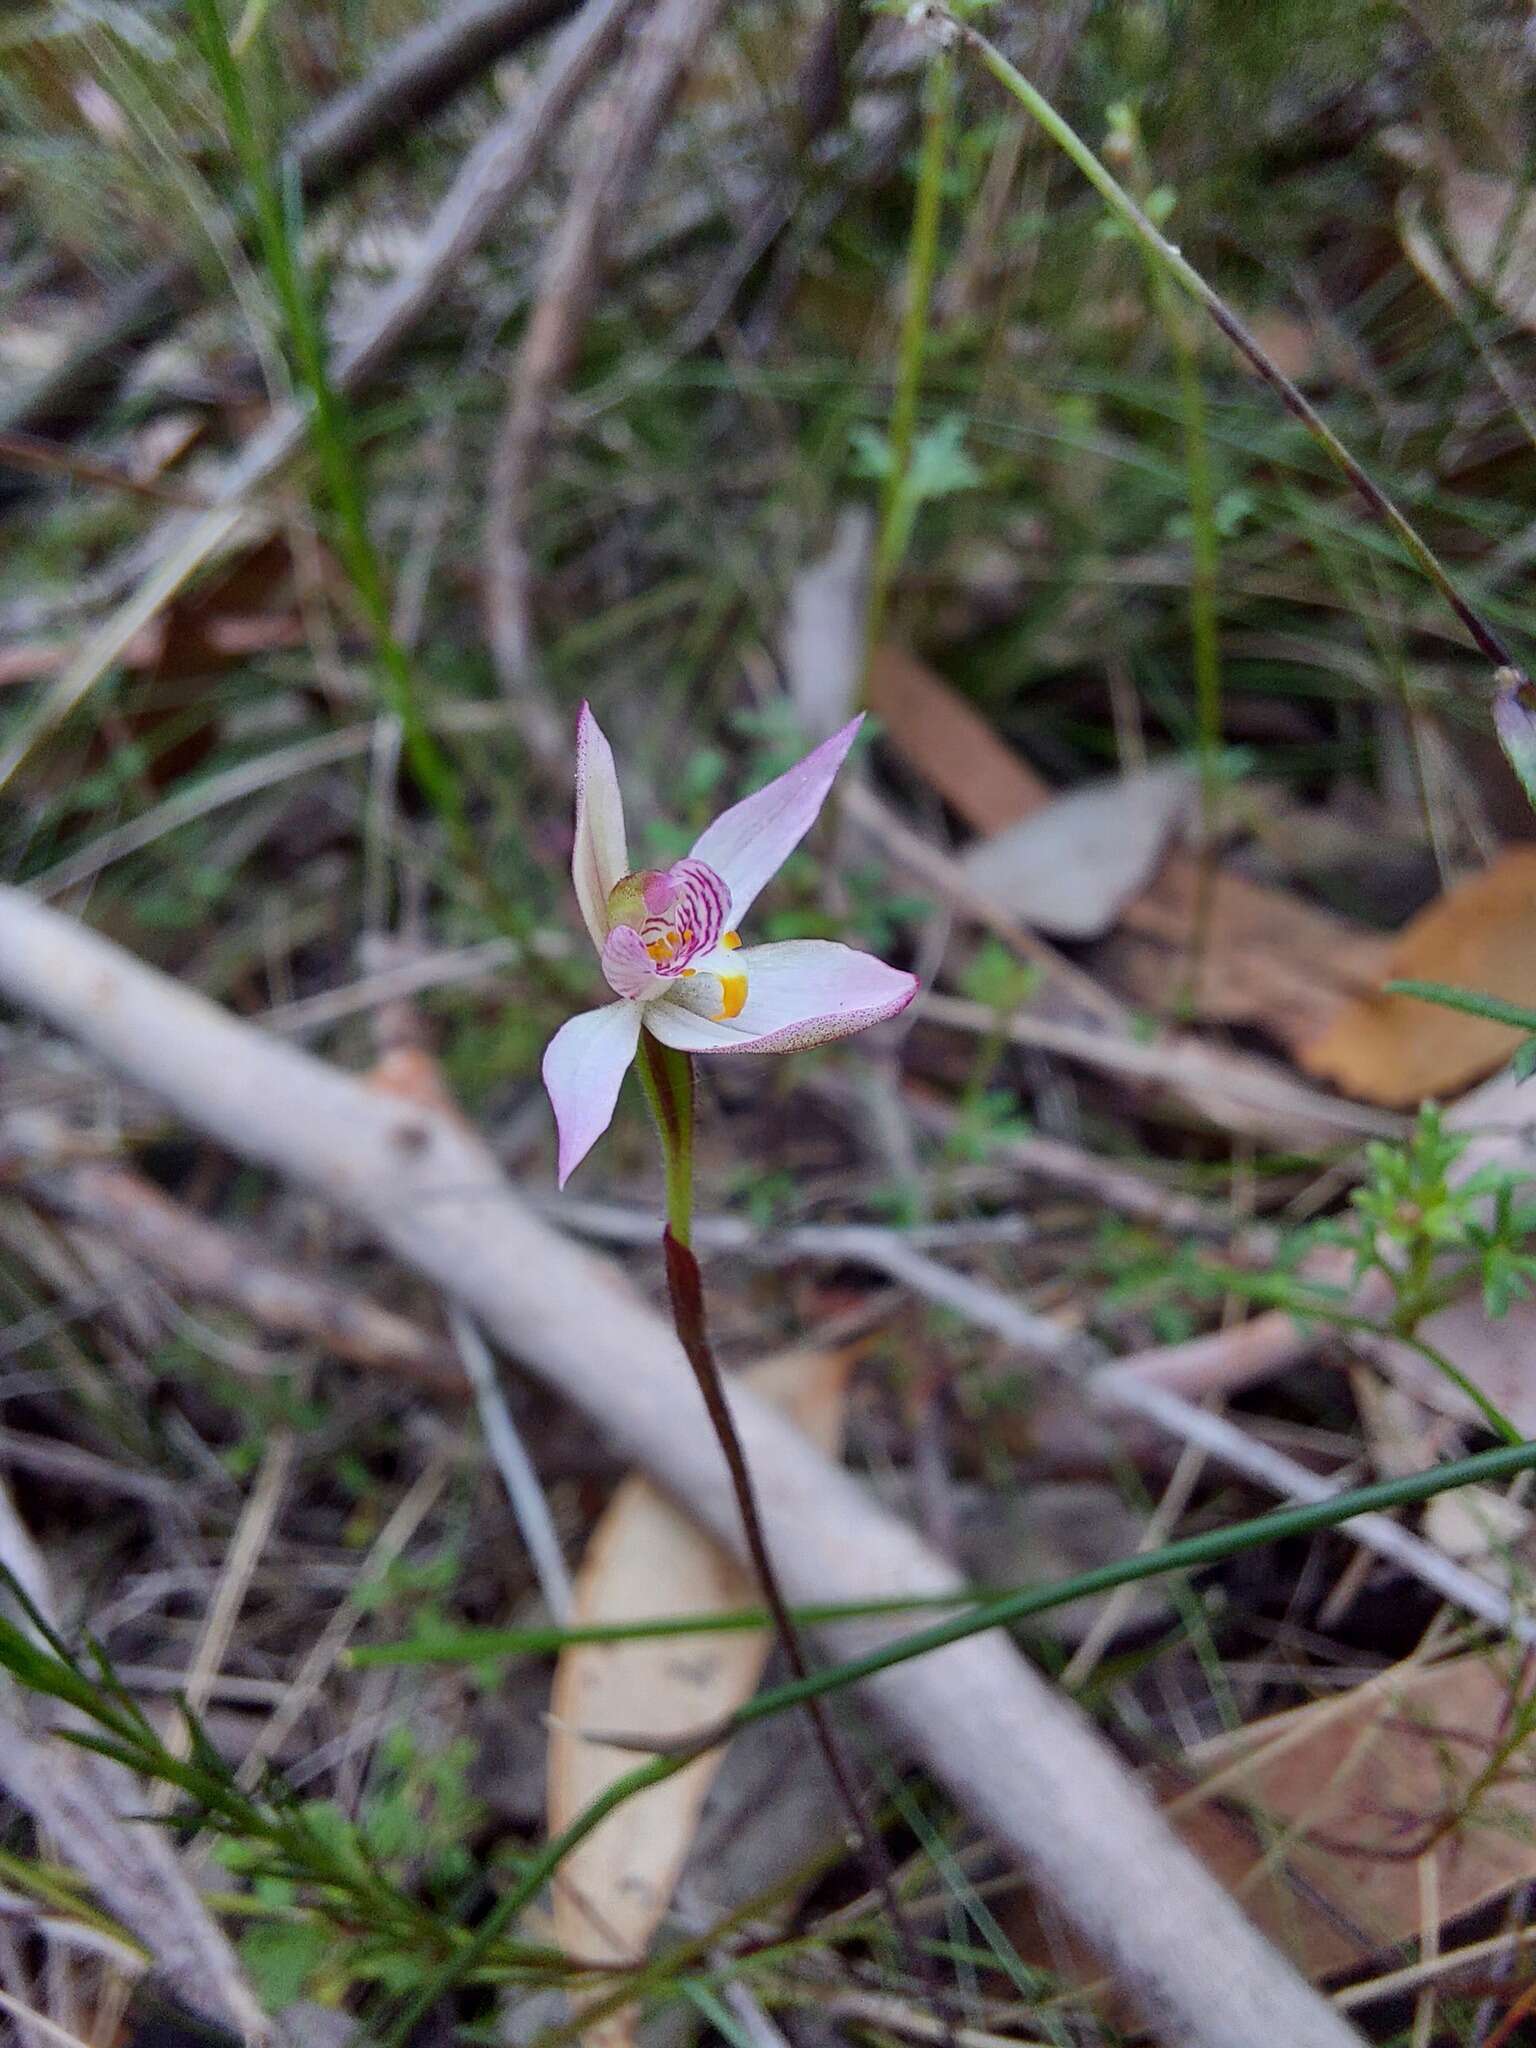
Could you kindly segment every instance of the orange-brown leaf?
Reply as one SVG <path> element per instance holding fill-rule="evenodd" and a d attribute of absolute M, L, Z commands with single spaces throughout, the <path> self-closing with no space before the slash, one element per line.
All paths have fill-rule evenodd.
<path fill-rule="evenodd" d="M 1330 1081 L 1352 1097 L 1390 1107 L 1411 1107 L 1424 1099 L 1453 1097 L 1506 1061 L 1523 1039 L 1519 1030 L 1406 996 L 1374 993 L 1351 1000 L 1325 1030 L 1298 1050 L 1299 1062 L 1313 1075 Z M 1492 995 L 1521 1005 L 1536 1006 L 1536 848 L 1507 848 L 1487 871 L 1453 888 L 1413 919 L 1390 948 L 1384 978 L 1431 981 Z"/>

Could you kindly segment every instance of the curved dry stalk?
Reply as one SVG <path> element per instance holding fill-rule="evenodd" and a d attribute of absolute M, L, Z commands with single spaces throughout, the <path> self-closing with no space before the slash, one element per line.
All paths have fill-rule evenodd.
<path fill-rule="evenodd" d="M 606 1435 L 739 1556 L 742 1536 L 730 1486 L 676 1337 L 612 1267 L 535 1219 L 476 1140 L 444 1117 L 397 1103 L 244 1023 L 20 892 L 0 889 L 0 989 L 144 1084 L 230 1150 L 316 1188 L 461 1302 L 513 1356 L 588 1412 Z M 866 1685 L 866 1697 L 965 1810 L 1005 1846 L 1133 1994 L 1161 2039 L 1180 2048 L 1359 2048 L 1359 2036 L 1281 1958 L 1162 1819 L 1135 1779 L 1080 1713 L 998 1634 L 888 1669 Z M 763 1496 L 780 1575 L 793 1602 L 862 1601 L 954 1590 L 954 1570 L 781 1418 L 738 1389 L 731 1405 Z M 885 1619 L 841 1624 L 825 1632 L 833 1655 L 854 1656 L 901 1633 Z"/>

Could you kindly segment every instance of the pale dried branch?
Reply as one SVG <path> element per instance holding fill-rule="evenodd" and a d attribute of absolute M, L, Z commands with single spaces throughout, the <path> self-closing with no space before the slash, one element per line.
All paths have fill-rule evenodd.
<path fill-rule="evenodd" d="M 98 1231 L 132 1252 L 181 1294 L 237 1308 L 270 1335 L 313 1343 L 338 1357 L 416 1384 L 437 1395 L 464 1396 L 464 1379 L 445 1340 L 328 1279 L 300 1272 L 272 1257 L 253 1237 L 210 1221 L 170 1197 L 131 1169 L 111 1162 L 51 1162 L 35 1128 L 26 1140 L 33 1162 L 17 1166 L 17 1118 L 0 1135 L 0 1147 L 11 1161 L 6 1178 L 42 1209 Z"/>
<path fill-rule="evenodd" d="M 549 1505 L 536 1468 L 518 1432 L 500 1384 L 492 1352 L 472 1320 L 459 1309 L 450 1312 L 455 1343 L 474 1398 L 486 1447 L 501 1479 L 547 1610 L 556 1623 L 568 1625 L 573 1611 L 572 1585 Z"/>
<path fill-rule="evenodd" d="M 528 1212 L 475 1139 L 440 1114 L 395 1102 L 248 1026 L 17 891 L 0 890 L 0 989 L 156 1092 L 223 1145 L 321 1191 L 464 1305 L 496 1341 L 591 1415 L 606 1435 L 739 1554 L 740 1534 L 728 1481 L 674 1337 L 609 1264 L 563 1238 Z M 1085 1719 L 997 1633 L 892 1667 L 867 1684 L 869 1698 L 965 1809 L 1003 1843 L 1130 1989 L 1160 2038 L 1181 2048 L 1343 2048 L 1359 2038 L 1259 1935 L 1226 1892 L 1174 1836 L 1140 1787 Z M 791 1598 L 804 1604 L 955 1591 L 953 1570 L 850 1476 L 757 1401 L 737 1392 L 732 1406 L 767 1507 L 771 1539 Z M 898 1635 L 901 1624 L 874 1619 L 826 1630 L 834 1654 L 856 1654 Z"/>
<path fill-rule="evenodd" d="M 1168 1231 L 1218 1239 L 1230 1239 L 1240 1226 L 1230 1207 L 1166 1186 L 1150 1172 L 1120 1160 L 1103 1158 L 1086 1148 L 1035 1132 L 1020 1134 L 988 1132 L 987 1160 L 1015 1168 L 1022 1174 Z M 961 1113 L 926 1095 L 909 1089 L 906 1106 L 921 1128 L 947 1137 L 962 1129 Z"/>
<path fill-rule="evenodd" d="M 1339 1485 L 1257 1439 L 1227 1419 L 1155 1384 L 1127 1376 L 1114 1381 L 1102 1397 L 1107 1408 L 1141 1414 L 1287 1501 L 1320 1502 L 1339 1492 Z M 1367 1513 L 1339 1525 L 1340 1533 L 1402 1568 L 1444 1598 L 1525 1644 L 1536 1644 L 1536 1620 L 1491 1581 L 1458 1564 L 1432 1544 L 1410 1533 L 1385 1514 Z"/>

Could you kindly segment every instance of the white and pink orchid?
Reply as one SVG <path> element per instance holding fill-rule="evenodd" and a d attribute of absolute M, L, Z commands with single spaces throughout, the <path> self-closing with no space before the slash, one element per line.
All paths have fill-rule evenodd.
<path fill-rule="evenodd" d="M 814 939 L 743 947 L 736 929 L 761 891 L 810 829 L 863 720 L 857 717 L 781 776 L 720 815 L 700 836 L 689 855 L 666 869 L 629 872 L 624 813 L 612 751 L 589 707 L 583 703 L 578 726 L 573 880 L 581 911 L 616 1001 L 569 1019 L 544 1053 L 543 1076 L 558 1125 L 558 1176 L 561 1187 L 611 1122 L 625 1071 L 635 1058 L 642 1028 L 683 1053 L 792 1052 L 855 1033 L 900 1013 L 918 992 L 916 978 L 842 944 Z"/>

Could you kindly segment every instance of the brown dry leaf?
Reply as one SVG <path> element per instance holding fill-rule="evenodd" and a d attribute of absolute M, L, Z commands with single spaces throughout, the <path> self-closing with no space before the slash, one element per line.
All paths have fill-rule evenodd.
<path fill-rule="evenodd" d="M 1502 1316 L 1490 1316 L 1480 1293 L 1475 1289 L 1423 1321 L 1418 1335 L 1451 1362 L 1522 1432 L 1536 1431 L 1536 1301 L 1517 1299 Z M 1395 1383 L 1426 1407 L 1464 1422 L 1476 1422 L 1480 1413 L 1469 1397 L 1419 1350 L 1395 1340 L 1361 1335 L 1361 1345 L 1390 1375 Z"/>
<path fill-rule="evenodd" d="M 552 1834 L 562 1829 L 637 1761 L 634 1752 L 593 1741 L 585 1731 L 604 1730 L 668 1740 L 720 1717 L 752 1696 L 772 1645 L 767 1631 L 576 1645 L 561 1654 L 554 1677 L 548 1769 L 548 1824 Z M 568 1953 L 585 1958 L 630 1961 L 642 1955 L 671 1898 L 724 1753 L 717 1750 L 617 1809 L 565 1859 L 554 1897 L 555 1936 Z M 633 1476 L 621 1485 L 593 1532 L 574 1586 L 576 1623 L 722 1612 L 757 1604 L 755 1582 L 675 1504 L 647 1481 Z M 847 1384 L 859 1347 L 791 1352 L 766 1360 L 741 1377 L 756 1393 L 777 1403 L 820 1447 L 833 1452 L 841 1442 Z M 628 2042 L 633 2036 L 633 2016 L 622 2014 L 583 2035 L 585 2041 Z"/>
<path fill-rule="evenodd" d="M 1433 1856 L 1442 1919 L 1448 1923 L 1536 1875 L 1536 1781 L 1521 1748 L 1495 1769 L 1511 1727 L 1511 1682 L 1493 1657 L 1471 1656 L 1387 1676 L 1346 1696 L 1277 1715 L 1199 1748 L 1187 1760 L 1202 1773 L 1202 1789 L 1171 1807 L 1181 1831 L 1224 1875 L 1258 1920 L 1316 1977 L 1354 1966 L 1421 1931 L 1420 1856 Z"/>
<path fill-rule="evenodd" d="M 1382 977 L 1390 941 L 1286 892 L 1219 870 L 1212 891 L 1195 992 L 1195 1013 L 1207 1020 L 1258 1027 L 1292 1050 L 1325 1030 L 1348 1001 Z M 1198 915 L 1200 872 L 1197 858 L 1175 851 L 1146 891 L 1127 906 L 1112 956 L 1117 982 L 1135 999 L 1162 1011 L 1183 997 Z"/>
<path fill-rule="evenodd" d="M 865 505 L 850 505 L 840 509 L 827 552 L 806 563 L 792 581 L 781 638 L 781 659 L 790 696 L 805 734 L 818 743 L 844 724 L 855 710 L 862 665 L 864 627 L 874 536 L 874 519 Z"/>
<path fill-rule="evenodd" d="M 997 906 L 1052 936 L 1081 939 L 1102 936 L 1147 885 L 1189 803 L 1194 781 L 1186 768 L 1176 764 L 1078 787 L 1023 820 L 970 847 L 960 859 L 964 872 Z"/>
<path fill-rule="evenodd" d="M 1238 1897 L 1256 1923 L 1314 1980 L 1352 1971 L 1422 1933 L 1422 1858 L 1432 1857 L 1442 1922 L 1450 1922 L 1536 1876 L 1536 1780 L 1521 1748 L 1500 1762 L 1500 1747 L 1510 1733 L 1511 1684 L 1493 1657 L 1466 1656 L 1431 1667 L 1401 1667 L 1343 1697 L 1280 1713 L 1186 1753 L 1183 1771 L 1155 1775 L 1163 1804 L 1181 1836 Z M 1026 1900 L 1008 1925 L 1021 1953 L 1088 1978 L 1097 1967 L 1082 1951 L 1064 1957 L 1059 1941 L 1047 1939 Z"/>
<path fill-rule="evenodd" d="M 868 700 L 885 725 L 891 743 L 976 832 L 990 835 L 1018 822 L 1051 802 L 1052 790 L 943 679 L 918 658 L 893 645 L 881 645 L 872 656 Z"/>
<path fill-rule="evenodd" d="M 1208 1020 L 1259 1026 L 1290 1047 L 1319 1034 L 1348 998 L 1371 985 L 1381 970 L 1387 946 L 1377 935 L 1288 894 L 1223 872 L 1217 878 L 1196 993 L 1196 1014 Z M 869 696 L 895 747 L 976 832 L 994 836 L 1052 803 L 1052 790 L 940 676 L 914 655 L 886 645 L 875 651 Z M 1150 1008 L 1168 1009 L 1186 993 L 1199 890 L 1199 863 L 1193 856 L 1176 850 L 1167 857 L 1145 891 L 1125 906 L 1111 961 L 1127 993 Z"/>
<path fill-rule="evenodd" d="M 1301 1066 L 1355 1098 L 1389 1107 L 1412 1107 L 1424 1099 L 1452 1097 L 1502 1064 L 1523 1040 L 1520 1030 L 1409 997 L 1375 993 L 1352 999 L 1324 1031 L 1296 1049 Z M 1410 922 L 1389 949 L 1383 978 L 1433 981 L 1485 993 L 1525 1005 L 1536 1003 L 1536 848 L 1507 848 L 1487 871 L 1450 890 Z"/>

